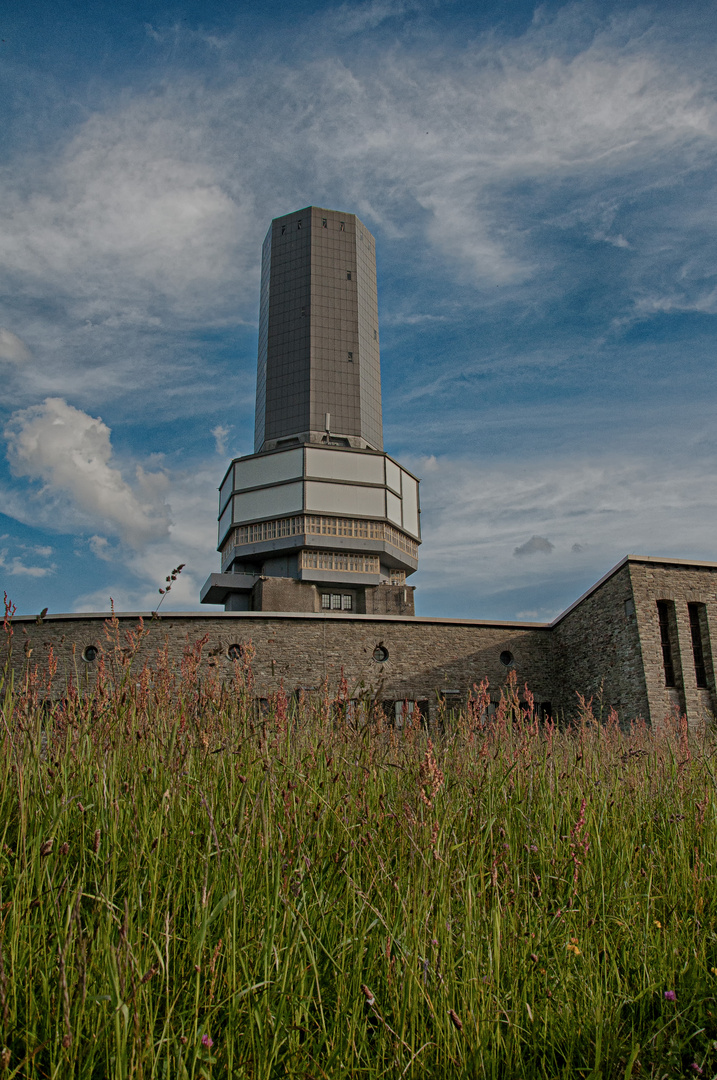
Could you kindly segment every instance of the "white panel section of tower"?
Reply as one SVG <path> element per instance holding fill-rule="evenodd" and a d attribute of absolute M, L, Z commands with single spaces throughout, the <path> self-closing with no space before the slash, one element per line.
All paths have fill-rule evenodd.
<path fill-rule="evenodd" d="M 307 481 L 305 485 L 305 508 L 307 512 L 380 518 L 384 516 L 384 489 L 380 487 L 368 487 L 335 483 L 326 483 L 318 481 Z"/>
<path fill-rule="evenodd" d="M 401 495 L 401 470 L 394 462 L 386 457 L 386 480 L 387 486 L 393 489 L 397 494 Z"/>
<path fill-rule="evenodd" d="M 249 522 L 265 518 L 269 518 L 297 513 L 302 510 L 302 483 L 287 484 L 269 488 L 262 488 L 236 495 L 233 500 L 234 512 L 233 519 L 235 523 Z"/>
<path fill-rule="evenodd" d="M 386 490 L 386 515 L 390 521 L 400 528 L 402 525 L 401 500 L 390 491 Z"/>
<path fill-rule="evenodd" d="M 417 538 L 420 536 L 419 527 L 418 502 L 418 484 L 414 478 L 402 470 L 403 514 L 403 528 L 409 533 Z"/>
<path fill-rule="evenodd" d="M 301 477 L 303 472 L 303 450 L 300 446 L 286 451 L 236 460 L 235 466 L 235 478 L 234 489 L 238 490 L 272 484 L 291 479 Z"/>
<path fill-rule="evenodd" d="M 362 482 L 373 484 L 383 484 L 383 456 L 366 453 L 336 450 L 326 450 L 307 446 L 306 453 L 306 475 L 331 479 Z"/>

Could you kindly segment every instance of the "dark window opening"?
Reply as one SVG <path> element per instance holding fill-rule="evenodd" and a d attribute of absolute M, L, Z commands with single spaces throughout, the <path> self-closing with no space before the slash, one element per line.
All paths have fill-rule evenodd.
<path fill-rule="evenodd" d="M 97 647 L 93 645 L 87 645 L 82 654 L 82 660 L 89 664 L 95 661 L 99 653 L 99 651 Z"/>
<path fill-rule="evenodd" d="M 327 220 L 326 218 L 322 218 L 322 226 L 323 228 L 327 228 Z"/>
<path fill-rule="evenodd" d="M 625 613 L 628 618 L 634 615 L 635 611 L 634 603 L 632 599 L 628 597 L 624 603 Z"/>
<path fill-rule="evenodd" d="M 351 280 L 352 278 L 352 272 L 349 270 L 346 271 L 346 276 L 347 280 Z"/>
<path fill-rule="evenodd" d="M 548 721 L 552 719 L 553 711 L 551 702 L 545 701 L 540 703 L 539 708 L 539 716 L 542 721 Z"/>
<path fill-rule="evenodd" d="M 500 661 L 505 667 L 509 667 L 513 665 L 514 661 L 514 657 L 512 653 L 507 650 L 503 650 L 500 655 Z"/>
<path fill-rule="evenodd" d="M 349 362 L 353 362 L 353 352 L 348 351 L 347 356 Z"/>
<path fill-rule="evenodd" d="M 389 659 L 388 649 L 381 643 L 373 650 L 373 658 L 375 662 L 382 663 Z"/>
<path fill-rule="evenodd" d="M 300 220 L 298 220 L 297 225 L 297 230 L 301 230 L 302 226 L 302 221 Z"/>
<path fill-rule="evenodd" d="M 353 596 L 350 594 L 343 594 L 321 593 L 321 606 L 322 610 L 334 610 L 353 611 Z"/>
<path fill-rule="evenodd" d="M 696 680 L 698 688 L 706 689 L 708 687 L 700 615 L 700 610 L 704 605 L 689 602 L 688 607 Z"/>
<path fill-rule="evenodd" d="M 281 235 L 284 235 L 286 231 L 286 225 L 282 225 L 281 228 Z"/>
<path fill-rule="evenodd" d="M 244 648 L 242 644 L 234 643 L 229 646 L 227 650 L 227 655 L 231 660 L 241 662 L 244 658 Z"/>
<path fill-rule="evenodd" d="M 339 228 L 341 232 L 344 232 L 345 230 L 345 224 L 342 220 L 339 224 Z"/>
<path fill-rule="evenodd" d="M 676 683 L 670 634 L 669 615 L 670 602 L 666 601 L 657 601 L 660 636 L 666 687 L 675 687 Z"/>

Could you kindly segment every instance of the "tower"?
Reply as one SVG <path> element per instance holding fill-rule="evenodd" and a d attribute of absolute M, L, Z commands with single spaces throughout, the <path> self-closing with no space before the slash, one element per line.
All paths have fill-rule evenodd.
<path fill-rule="evenodd" d="M 368 613 L 413 614 L 413 589 L 404 582 L 416 570 L 420 536 L 418 480 L 383 451 L 375 248 L 373 237 L 356 216 L 311 206 L 273 221 L 263 244 L 254 454 L 232 460 L 220 488 L 219 533 L 222 573 L 211 575 L 201 591 L 202 603 L 223 603 L 226 610 L 303 611 L 341 610 Z"/>

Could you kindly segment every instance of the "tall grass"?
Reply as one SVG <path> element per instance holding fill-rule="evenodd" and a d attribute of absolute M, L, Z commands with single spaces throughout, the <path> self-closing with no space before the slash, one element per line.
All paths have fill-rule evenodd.
<path fill-rule="evenodd" d="M 594 720 L 588 704 L 567 731 L 538 722 L 525 692 L 508 683 L 495 719 L 485 722 L 486 687 L 433 738 L 417 724 L 394 730 L 377 713 L 366 723 L 356 720 L 345 684 L 335 697 L 291 704 L 280 693 L 264 718 L 255 712 L 249 653 L 236 667 L 232 684 L 224 687 L 200 647 L 188 650 L 180 671 L 160 652 L 151 670 L 134 667 L 142 628 L 123 640 L 111 622 L 96 685 L 55 687 L 53 670 L 33 671 L 14 687 L 6 673 L 3 689 L 3 750 L 0 766 L 0 1067 L 6 1077 L 492 1077 L 668 1077 L 717 1073 L 716 814 L 713 745 L 674 717 L 657 730 Z"/>

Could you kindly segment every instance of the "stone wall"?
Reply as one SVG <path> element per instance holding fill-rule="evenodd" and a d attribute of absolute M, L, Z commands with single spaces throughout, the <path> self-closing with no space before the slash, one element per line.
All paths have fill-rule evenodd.
<path fill-rule="evenodd" d="M 239 612 L 176 615 L 170 614 L 155 620 L 145 616 L 144 629 L 148 631 L 134 663 L 152 662 L 159 648 L 167 645 L 170 660 L 179 665 L 186 649 L 206 637 L 203 662 L 230 679 L 234 665 L 228 657 L 229 646 L 251 644 L 255 652 L 253 667 L 258 695 L 266 696 L 283 685 L 286 690 L 320 688 L 325 679 L 332 692 L 338 687 L 343 672 L 353 693 L 368 692 L 386 700 L 427 700 L 434 715 L 439 694 L 464 701 L 475 684 L 488 677 L 495 700 L 510 671 L 499 657 L 510 651 L 521 692 L 526 682 L 538 701 L 550 700 L 550 632 L 548 627 L 397 617 L 378 617 L 334 613 L 306 614 Z M 51 646 L 58 663 L 56 689 L 59 694 L 68 677 L 91 683 L 97 666 L 81 659 L 88 645 L 110 649 L 103 616 L 48 616 L 41 626 L 32 619 L 14 620 L 14 653 L 16 674 L 20 677 L 28 664 L 45 668 Z M 138 616 L 119 616 L 120 637 L 124 643 L 126 632 L 137 630 Z M 373 658 L 378 646 L 389 652 L 383 663 Z M 29 661 L 24 654 L 25 645 L 32 650 Z"/>
<path fill-rule="evenodd" d="M 714 645 L 717 640 L 717 566 L 652 560 L 631 560 L 630 567 L 650 715 L 655 723 L 677 709 L 686 715 L 691 725 L 700 725 L 715 715 L 717 701 L 713 653 Z M 676 686 L 672 689 L 666 687 L 657 608 L 657 600 L 667 600 L 674 604 L 675 623 L 673 628 L 672 647 Z M 703 604 L 705 620 L 702 629 L 707 687 L 700 690 L 697 685 L 688 607 L 690 603 Z"/>
<path fill-rule="evenodd" d="M 277 690 L 319 689 L 325 681 L 334 693 L 344 673 L 353 694 L 367 692 L 388 701 L 427 701 L 433 717 L 441 695 L 457 707 L 483 678 L 488 678 L 494 702 L 510 671 L 514 671 L 522 698 L 526 684 L 539 704 L 550 703 L 552 715 L 570 717 L 577 711 L 578 693 L 593 701 L 594 711 L 604 717 L 614 706 L 623 722 L 639 717 L 658 723 L 676 707 L 695 725 L 713 717 L 717 698 L 712 644 L 717 640 L 717 565 L 628 557 L 551 625 L 469 621 L 353 612 L 202 612 L 145 617 L 146 633 L 136 663 L 152 662 L 159 648 L 167 646 L 170 660 L 179 665 L 186 649 L 203 641 L 203 665 L 225 678 L 234 675 L 229 646 L 253 644 L 253 668 L 259 697 Z M 32 616 L 14 619 L 13 659 L 17 678 L 33 667 L 45 668 L 51 647 L 58 664 L 55 692 L 60 694 L 69 677 L 91 685 L 98 665 L 81 659 L 87 646 L 108 647 L 104 615 L 49 615 L 40 625 Z M 677 686 L 666 688 L 657 606 L 658 599 L 674 605 L 673 649 Z M 702 605 L 699 610 L 707 687 L 698 688 L 689 617 L 688 603 Z M 388 606 L 412 602 L 413 588 L 400 586 L 378 586 L 372 593 Z M 138 626 L 139 615 L 118 616 L 121 639 Z M 297 603 L 306 604 L 304 583 L 292 582 Z M 379 647 L 388 654 L 384 661 L 375 659 Z M 295 598 L 281 595 L 282 604 L 291 605 Z M 268 579 L 262 586 L 274 588 L 278 579 Z"/>
<path fill-rule="evenodd" d="M 571 715 L 578 704 L 578 694 L 592 700 L 595 714 L 606 718 L 611 708 L 615 708 L 621 719 L 649 718 L 649 708 L 642 663 L 640 641 L 635 614 L 629 562 L 625 562 L 599 583 L 557 620 L 553 627 L 554 645 L 554 678 L 556 705 L 561 713 Z"/>

